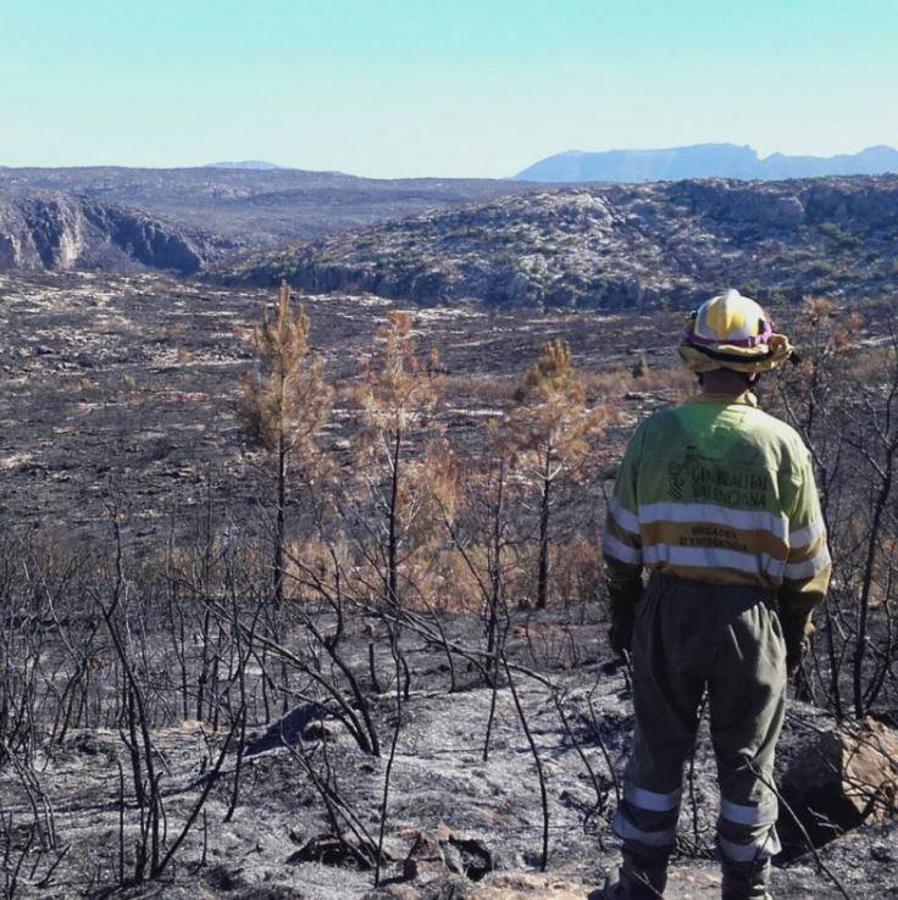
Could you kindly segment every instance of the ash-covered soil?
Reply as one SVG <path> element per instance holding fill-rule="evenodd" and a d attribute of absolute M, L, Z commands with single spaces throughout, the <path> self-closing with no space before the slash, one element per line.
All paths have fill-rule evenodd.
<path fill-rule="evenodd" d="M 73 538 L 91 535 L 107 517 L 110 494 L 127 499 L 133 509 L 132 530 L 137 537 L 163 533 L 172 510 L 188 511 L 211 497 L 237 509 L 256 508 L 261 476 L 252 454 L 247 454 L 236 413 L 240 373 L 253 367 L 253 352 L 244 335 L 272 299 L 270 290 L 219 288 L 147 274 L 109 277 L 86 273 L 34 275 L 0 274 L 0 512 L 5 521 L 60 529 Z M 544 315 L 537 312 L 488 312 L 477 306 L 417 311 L 414 322 L 424 349 L 438 348 L 446 380 L 446 402 L 441 413 L 454 439 L 476 441 L 485 418 L 510 396 L 512 381 L 522 375 L 544 341 L 561 336 L 571 344 L 577 366 L 585 373 L 627 371 L 644 355 L 651 365 L 665 366 L 674 360 L 669 333 L 679 330 L 680 317 Z M 330 295 L 301 298 L 312 319 L 312 341 L 325 357 L 327 377 L 340 388 L 328 434 L 333 449 L 345 445 L 353 420 L 351 386 L 375 346 L 375 332 L 394 303 L 370 296 Z M 673 399 L 674 391 L 627 401 L 634 411 Z"/>
<path fill-rule="evenodd" d="M 510 663 L 537 671 L 553 685 L 568 728 L 546 686 L 519 670 L 512 677 L 546 780 L 549 822 L 548 871 L 540 872 L 543 814 L 533 754 L 507 682 L 497 690 L 487 759 L 483 752 L 493 693 L 489 686 L 469 677 L 451 694 L 440 654 L 415 653 L 411 692 L 397 710 L 388 654 L 378 656 L 384 691 L 371 697 L 372 708 L 386 748 L 381 759 L 364 754 L 335 720 L 319 720 L 312 709 L 300 706 L 281 731 L 260 726 L 249 735 L 238 804 L 227 822 L 236 758 L 230 753 L 202 815 L 179 852 L 176 863 L 160 882 L 124 891 L 122 896 L 321 898 L 379 897 L 440 898 L 587 897 L 617 863 L 620 843 L 609 830 L 616 792 L 629 745 L 633 720 L 626 672 L 608 663 L 597 623 L 588 609 L 518 616 L 508 647 Z M 39 791 L 52 802 L 56 846 L 70 849 L 45 889 L 22 894 L 52 897 L 99 896 L 117 880 L 121 838 L 129 861 L 139 818 L 127 786 L 123 832 L 118 808 L 119 766 L 128 767 L 118 732 L 100 729 L 72 733 L 61 748 L 35 759 Z M 858 827 L 818 851 L 827 875 L 808 852 L 796 851 L 774 871 L 774 896 L 786 898 L 898 897 L 898 824 Z M 718 804 L 713 757 L 703 728 L 692 775 L 687 779 L 678 851 L 667 897 L 679 898 L 719 896 L 719 880 L 713 856 L 713 832 Z M 158 763 L 162 767 L 167 829 L 174 835 L 191 808 L 221 742 L 208 723 L 185 721 L 181 726 L 154 731 Z M 397 731 L 384 824 L 384 848 L 388 857 L 375 890 L 373 873 L 332 845 L 333 828 L 299 758 L 302 753 L 330 773 L 343 804 L 376 842 L 381 824 L 388 746 Z M 778 775 L 808 749 L 814 734 L 833 725 L 820 711 L 792 702 L 781 747 Z M 21 814 L 31 802 L 8 766 L 0 774 L 4 810 Z M 349 638 L 348 663 L 363 670 L 365 642 L 359 629 Z M 471 639 L 472 621 L 458 618 L 443 622 L 453 641 Z M 441 845 L 446 852 L 439 863 L 412 847 L 423 838 L 425 847 Z"/>
<path fill-rule="evenodd" d="M 558 606 L 543 614 L 514 611 L 507 650 L 517 692 L 546 780 L 549 821 L 548 871 L 541 874 L 542 807 L 534 757 L 507 681 L 497 688 L 488 759 L 482 755 L 494 691 L 456 656 L 457 691 L 451 691 L 445 654 L 407 629 L 403 649 L 410 666 L 410 692 L 397 719 L 392 660 L 378 620 L 349 619 L 343 653 L 370 701 L 384 756 L 365 755 L 336 720 L 316 721 L 316 709 L 295 698 L 289 720 L 303 740 L 284 744 L 255 711 L 238 804 L 226 822 L 238 759 L 229 751 L 206 807 L 162 880 L 124 892 L 129 896 L 362 898 L 375 891 L 373 873 L 346 858 L 303 763 L 304 755 L 329 778 L 349 811 L 376 840 L 382 821 L 389 860 L 381 874 L 380 897 L 587 897 L 616 863 L 619 845 L 608 827 L 633 725 L 626 671 L 611 664 L 599 608 Z M 159 547 L 171 524 L 201 517 L 209 499 L 239 518 L 261 507 L 270 513 L 270 487 L 244 443 L 235 413 L 239 373 L 252 365 L 252 354 L 239 332 L 255 321 L 270 292 L 213 288 L 147 274 L 114 277 L 71 273 L 39 276 L 0 275 L 0 516 L 4 525 L 76 540 L 108 533 L 109 503 L 130 504 L 119 516 L 129 547 Z M 592 400 L 617 397 L 623 412 L 617 442 L 640 416 L 675 399 L 683 386 L 668 369 L 681 319 L 677 314 L 606 316 L 492 311 L 466 306 L 417 311 L 414 324 L 424 347 L 440 348 L 447 395 L 440 415 L 460 453 L 481 439 L 483 421 L 509 401 L 514 385 L 545 340 L 563 336 L 570 344 Z M 7 764 L 0 772 L 0 815 L 44 822 L 39 839 L 53 845 L 20 880 L 25 896 L 104 896 L 119 882 L 120 857 L 130 869 L 139 820 L 113 693 L 101 703 L 108 727 L 69 732 L 59 748 L 37 747 L 31 779 Z M 795 836 L 774 877 L 777 897 L 898 896 L 898 832 L 894 821 L 854 828 L 819 849 L 819 863 Z M 351 390 L 373 346 L 375 329 L 394 304 L 365 294 L 306 297 L 314 339 L 338 392 L 325 443 L 338 455 L 349 449 L 356 412 Z M 170 841 L 196 801 L 224 739 L 209 722 L 186 721 L 153 732 Z M 703 735 L 683 817 L 670 897 L 714 897 L 720 891 L 712 849 L 717 796 L 707 735 Z M 793 702 L 781 748 L 778 773 L 781 777 L 833 723 L 819 710 Z M 171 634 L 151 634 L 141 645 L 160 655 L 147 661 L 147 684 L 164 697 L 172 678 Z M 479 618 L 442 616 L 450 639 L 472 647 L 482 638 Z M 93 681 L 112 693 L 119 681 L 110 647 L 98 640 Z M 45 653 L 40 661 L 51 687 L 72 674 Z M 385 818 L 380 814 L 392 734 L 397 737 Z M 644 356 L 656 379 L 633 379 L 628 370 Z M 375 647 L 379 686 L 368 677 L 368 644 Z M 525 666 L 554 685 L 564 719 L 546 683 L 522 671 Z M 176 706 L 156 710 L 169 724 L 179 718 Z M 201 639 L 191 632 L 180 639 L 198 653 Z M 30 838 L 18 830 L 10 854 Z M 885 308 L 870 308 L 871 331 Z M 58 867 L 48 877 L 47 868 L 67 847 Z"/>

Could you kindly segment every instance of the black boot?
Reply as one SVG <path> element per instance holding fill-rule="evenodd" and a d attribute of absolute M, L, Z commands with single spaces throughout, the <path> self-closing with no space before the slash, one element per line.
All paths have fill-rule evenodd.
<path fill-rule="evenodd" d="M 637 854 L 624 850 L 623 863 L 619 871 L 619 877 L 617 881 L 606 885 L 603 897 L 607 900 L 656 900 L 663 897 L 667 879 L 667 869 L 670 850 L 666 847 L 664 850 Z"/>
<path fill-rule="evenodd" d="M 762 861 L 743 863 L 736 863 L 725 860 L 722 864 L 722 900 L 772 900 L 769 891 L 771 864 L 769 858 Z"/>

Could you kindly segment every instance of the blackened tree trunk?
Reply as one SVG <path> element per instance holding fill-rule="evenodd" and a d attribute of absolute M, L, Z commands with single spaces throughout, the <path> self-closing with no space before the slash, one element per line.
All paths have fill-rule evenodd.
<path fill-rule="evenodd" d="M 487 652 L 490 656 L 496 651 L 498 643 L 498 617 L 502 602 L 503 586 L 502 551 L 505 471 L 505 460 L 504 455 L 500 458 L 497 478 L 496 497 L 493 509 L 491 542 L 492 546 L 492 555 L 490 577 L 491 588 L 490 593 L 487 635 Z M 498 655 L 495 663 L 498 667 Z"/>
<path fill-rule="evenodd" d="M 547 606 L 549 575 L 549 536 L 552 481 L 550 475 L 550 456 L 547 452 L 542 480 L 539 532 L 539 547 L 538 570 L 537 595 L 536 605 L 538 609 L 543 609 Z"/>
<path fill-rule="evenodd" d="M 391 464 L 391 473 L 390 496 L 388 508 L 387 582 L 387 601 L 390 605 L 397 606 L 399 602 L 398 589 L 398 510 L 400 475 L 400 458 L 402 434 L 398 428 L 394 435 L 394 443 Z"/>
<path fill-rule="evenodd" d="M 285 511 L 286 499 L 287 449 L 284 435 L 281 431 L 278 448 L 277 493 L 277 503 L 274 557 L 274 593 L 275 605 L 278 609 L 283 605 L 284 593 L 286 522 Z"/>

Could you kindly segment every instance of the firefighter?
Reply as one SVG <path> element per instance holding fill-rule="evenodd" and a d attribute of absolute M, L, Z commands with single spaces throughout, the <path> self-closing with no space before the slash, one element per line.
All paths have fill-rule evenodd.
<path fill-rule="evenodd" d="M 635 734 L 613 829 L 624 840 L 620 879 L 605 889 L 606 898 L 652 898 L 663 896 L 681 801 L 684 764 L 694 747 L 701 699 L 706 695 L 721 798 L 716 838 L 723 872 L 722 895 L 727 900 L 769 897 L 770 859 L 781 849 L 775 826 L 778 808 L 772 780 L 775 747 L 783 721 L 787 675 L 797 672 L 811 632 L 811 611 L 824 597 L 829 582 L 830 558 L 809 452 L 793 428 L 760 410 L 751 389 L 760 375 L 794 355 L 787 337 L 774 333 L 769 317 L 758 303 L 731 290 L 704 303 L 689 319 L 679 353 L 699 379 L 700 393 L 682 405 L 655 413 L 639 426 L 624 456 L 610 502 L 603 541 L 611 606 L 613 650 L 632 659 Z"/>

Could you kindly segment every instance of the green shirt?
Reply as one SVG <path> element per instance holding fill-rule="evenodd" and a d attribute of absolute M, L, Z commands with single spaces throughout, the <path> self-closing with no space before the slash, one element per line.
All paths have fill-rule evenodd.
<path fill-rule="evenodd" d="M 753 394 L 746 392 L 738 397 L 703 394 L 676 407 L 653 414 L 638 427 L 623 459 L 608 511 L 603 546 L 611 583 L 620 587 L 638 582 L 644 567 L 689 579 L 724 584 L 750 584 L 776 589 L 790 604 L 807 611 L 823 599 L 828 585 L 831 564 L 809 452 L 794 428 L 760 410 Z"/>

